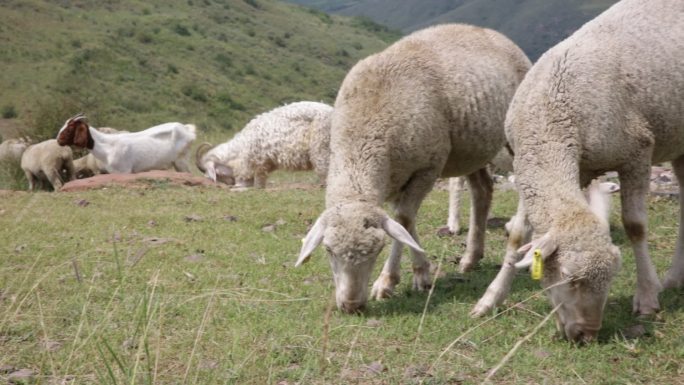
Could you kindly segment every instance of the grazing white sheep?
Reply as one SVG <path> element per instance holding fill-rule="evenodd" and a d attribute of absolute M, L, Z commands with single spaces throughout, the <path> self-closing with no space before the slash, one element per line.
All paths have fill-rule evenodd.
<path fill-rule="evenodd" d="M 0 161 L 13 161 L 20 162 L 23 153 L 30 144 L 28 140 L 21 138 L 19 139 L 8 139 L 0 143 Z"/>
<path fill-rule="evenodd" d="M 383 247 L 386 234 L 394 239 L 390 255 L 373 287 L 372 298 L 383 298 L 392 294 L 400 276 L 399 265 L 403 243 L 411 248 L 413 259 L 413 288 L 421 290 L 431 287 L 430 265 L 417 241 L 415 219 L 418 208 L 438 177 L 467 175 L 474 204 L 466 252 L 460 268 L 467 269 L 483 256 L 485 222 L 491 199 L 492 183 L 485 166 L 504 145 L 503 123 L 509 100 L 531 64 L 524 54 L 512 41 L 494 31 L 467 25 L 449 24 L 428 28 L 403 38 L 380 53 L 369 57 L 356 64 L 347 75 L 337 96 L 331 121 L 330 168 L 327 180 L 326 208 L 306 236 L 296 266 L 304 263 L 319 244 L 323 243 L 329 255 L 335 283 L 337 307 L 346 312 L 355 312 L 366 304 L 368 294 L 367 285 L 375 260 Z M 389 200 L 395 209 L 397 221 L 391 219 L 381 206 Z"/>
<path fill-rule="evenodd" d="M 650 165 L 654 162 L 671 161 L 680 185 L 684 183 L 684 20 L 684 3 L 680 0 L 624 0 L 617 3 L 542 56 L 530 71 L 515 95 L 507 115 L 506 135 L 515 153 L 514 164 L 516 183 L 535 236 L 521 262 L 519 255 L 507 256 L 500 274 L 515 274 L 511 266 L 522 267 L 530 265 L 534 251 L 539 249 L 545 262 L 543 284 L 553 305 L 563 304 L 556 313 L 558 329 L 568 338 L 577 341 L 592 341 L 600 328 L 611 281 L 620 265 L 620 252 L 611 242 L 610 234 L 605 224 L 590 208 L 580 189 L 598 174 L 613 170 L 619 173 L 623 224 L 633 247 L 637 270 L 637 285 L 633 303 L 634 313 L 651 314 L 659 309 L 658 294 L 662 287 L 647 250 L 647 219 L 646 196 L 649 190 Z M 664 287 L 684 287 L 684 230 L 682 226 L 684 195 L 680 194 L 680 227 L 673 263 L 664 280 Z M 488 307 L 496 305 L 491 302 L 477 305 Z"/>
<path fill-rule="evenodd" d="M 74 179 L 74 171 L 72 151 L 69 147 L 61 147 L 54 138 L 29 146 L 23 153 L 21 159 L 21 167 L 25 174 L 29 185 L 29 190 L 34 191 L 39 188 L 48 189 L 45 183 L 49 183 L 56 191 L 60 189 L 65 182 Z"/>
<path fill-rule="evenodd" d="M 243 187 L 255 186 L 261 188 L 265 187 L 267 174 L 277 169 L 298 170 L 314 170 L 321 180 L 325 180 L 328 167 L 330 118 L 332 107 L 323 103 L 303 101 L 282 106 L 257 116 L 229 141 L 202 153 L 210 145 L 204 144 L 196 150 L 196 165 L 209 179 Z"/>
<path fill-rule="evenodd" d="M 58 133 L 57 138 L 59 144 L 63 146 L 70 145 L 89 149 L 91 154 L 103 163 L 107 171 L 111 173 L 134 173 L 152 170 L 160 170 L 167 169 L 173 166 L 177 171 L 190 172 L 188 160 L 190 147 L 196 136 L 196 129 L 194 125 L 174 122 L 158 125 L 139 132 L 108 134 L 89 126 L 84 115 L 80 114 L 67 120 Z"/>

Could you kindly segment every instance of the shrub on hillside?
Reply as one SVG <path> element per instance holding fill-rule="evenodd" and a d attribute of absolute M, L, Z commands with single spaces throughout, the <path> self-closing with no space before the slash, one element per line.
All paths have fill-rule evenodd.
<path fill-rule="evenodd" d="M 5 119 L 9 119 L 16 118 L 18 115 L 16 110 L 14 106 L 12 105 L 7 105 L 2 108 L 2 117 Z"/>
<path fill-rule="evenodd" d="M 0 189 L 17 190 L 23 190 L 27 189 L 27 182 L 24 173 L 20 166 L 20 160 L 4 159 L 0 161 Z"/>

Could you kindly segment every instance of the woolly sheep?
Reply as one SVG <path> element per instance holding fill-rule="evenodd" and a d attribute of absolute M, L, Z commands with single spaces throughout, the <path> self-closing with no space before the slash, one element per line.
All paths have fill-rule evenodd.
<path fill-rule="evenodd" d="M 21 138 L 23 139 L 8 139 L 0 143 L 0 161 L 13 161 L 20 162 L 23 153 L 29 145 L 28 140 Z"/>
<path fill-rule="evenodd" d="M 579 188 L 596 175 L 611 170 L 619 172 L 623 224 L 633 247 L 637 269 L 637 287 L 633 302 L 634 313 L 650 314 L 659 310 L 658 292 L 663 288 L 683 287 L 684 283 L 684 229 L 682 225 L 684 197 L 680 193 L 680 225 L 675 255 L 662 287 L 647 250 L 647 219 L 646 196 L 649 190 L 650 165 L 655 162 L 671 161 L 678 181 L 684 183 L 684 20 L 684 3 L 680 0 L 624 0 L 617 3 L 542 56 L 530 71 L 515 95 L 506 119 L 506 135 L 515 152 L 514 165 L 516 183 L 535 236 L 522 260 L 518 263 L 519 256 L 507 257 L 499 274 L 514 275 L 516 269 L 531 264 L 533 251 L 539 250 L 545 262 L 543 284 L 553 305 L 563 304 L 557 312 L 557 327 L 569 340 L 592 341 L 600 329 L 610 284 L 620 265 L 620 252 L 612 243 L 608 229 L 590 209 Z"/>
<path fill-rule="evenodd" d="M 162 124 L 138 132 L 110 134 L 99 131 L 88 125 L 86 117 L 80 114 L 67 120 L 58 133 L 57 138 L 59 144 L 63 146 L 70 145 L 89 149 L 92 155 L 105 165 L 105 169 L 111 173 L 136 173 L 145 171 L 167 169 L 172 166 L 178 171 L 189 172 L 188 158 L 190 147 L 196 136 L 196 127 L 191 124 L 184 124 L 175 122 Z"/>
<path fill-rule="evenodd" d="M 45 181 L 52 185 L 55 191 L 59 190 L 65 182 L 74 179 L 74 168 L 72 160 L 72 150 L 67 147 L 61 147 L 54 138 L 30 146 L 25 150 L 21 158 L 21 167 L 25 174 L 29 184 L 29 190 L 34 191 L 39 187 L 47 188 Z"/>
<path fill-rule="evenodd" d="M 485 222 L 491 199 L 492 183 L 485 166 L 504 145 L 503 122 L 508 103 L 531 63 L 512 41 L 495 31 L 466 25 L 451 24 L 431 27 L 403 38 L 382 52 L 360 61 L 347 75 L 337 96 L 331 121 L 330 168 L 327 180 L 326 208 L 304 239 L 296 266 L 303 264 L 319 244 L 324 244 L 329 256 L 336 288 L 337 307 L 346 312 L 356 312 L 367 302 L 367 284 L 375 261 L 384 244 L 385 233 L 394 239 L 390 255 L 372 289 L 372 298 L 389 297 L 399 281 L 399 262 L 403 243 L 411 248 L 413 259 L 413 289 L 424 290 L 431 286 L 430 266 L 416 238 L 415 217 L 420 204 L 439 176 L 468 175 L 475 209 L 472 216 L 467 249 L 460 268 L 467 268 L 482 258 Z M 384 201 L 391 201 L 398 221 L 392 220 L 382 208 Z"/>
<path fill-rule="evenodd" d="M 232 139 L 201 154 L 208 144 L 198 147 L 196 154 L 196 166 L 210 179 L 228 184 L 235 184 L 239 187 L 265 187 L 267 174 L 277 169 L 298 170 L 314 170 L 321 180 L 325 180 L 328 167 L 330 118 L 332 107 L 323 103 L 303 101 L 279 107 L 255 117 Z"/>

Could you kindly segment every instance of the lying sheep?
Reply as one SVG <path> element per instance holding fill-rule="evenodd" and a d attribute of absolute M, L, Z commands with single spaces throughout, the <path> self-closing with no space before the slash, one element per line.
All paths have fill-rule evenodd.
<path fill-rule="evenodd" d="M 196 164 L 199 170 L 212 180 L 243 187 L 255 186 L 261 188 L 265 187 L 267 175 L 276 169 L 299 170 L 314 170 L 321 180 L 325 180 L 328 167 L 330 115 L 333 107 L 322 103 L 305 101 L 288 104 L 259 115 L 250 121 L 234 138 L 203 153 L 208 144 L 198 147 L 196 154 Z"/>
<path fill-rule="evenodd" d="M 372 289 L 372 298 L 384 298 L 392 294 L 400 276 L 399 263 L 403 243 L 410 247 L 413 255 L 413 289 L 424 290 L 431 286 L 430 266 L 416 238 L 415 218 L 418 208 L 438 177 L 467 175 L 474 204 L 463 268 L 471 266 L 483 256 L 485 222 L 491 200 L 492 182 L 485 167 L 504 145 L 503 123 L 508 103 L 531 63 L 512 41 L 495 31 L 466 25 L 446 24 L 416 32 L 400 40 L 382 52 L 360 61 L 347 75 L 337 96 L 331 121 L 330 166 L 327 182 L 326 208 L 305 237 L 296 265 L 306 262 L 316 247 L 323 242 L 329 256 L 335 282 L 337 307 L 344 311 L 353 313 L 363 307 L 367 300 L 367 284 L 376 259 L 384 245 L 384 235 L 394 238 L 390 255 Z M 395 209 L 397 221 L 391 219 L 381 206 L 389 200 Z"/>
<path fill-rule="evenodd" d="M 91 154 L 104 164 L 104 168 L 110 173 L 134 173 L 152 170 L 160 170 L 167 169 L 173 166 L 177 171 L 189 172 L 188 158 L 190 147 L 196 136 L 196 127 L 191 124 L 184 124 L 175 122 L 158 125 L 139 132 L 110 134 L 99 131 L 89 126 L 85 116 L 79 114 L 67 120 L 64 125 L 59 131 L 57 137 L 58 143 L 63 146 L 70 145 L 89 149 Z"/>
<path fill-rule="evenodd" d="M 557 326 L 568 339 L 588 342 L 595 338 L 601 325 L 610 284 L 620 265 L 620 251 L 612 244 L 609 230 L 589 206 L 579 189 L 598 174 L 613 170 L 619 173 L 624 228 L 633 246 L 637 269 L 637 285 L 633 303 L 634 313 L 651 314 L 659 310 L 658 294 L 662 287 L 647 250 L 647 217 L 646 196 L 649 190 L 650 165 L 654 162 L 671 161 L 679 183 L 684 184 L 684 51 L 684 5 L 681 0 L 622 0 L 544 54 L 530 71 L 515 95 L 506 119 L 506 135 L 515 152 L 514 165 L 516 183 L 535 236 L 522 260 L 518 262 L 520 255 L 507 258 L 499 275 L 515 275 L 515 268 L 529 266 L 534 251 L 539 250 L 545 263 L 543 285 L 553 306 L 562 304 L 557 313 Z M 664 282 L 666 288 L 684 286 L 684 229 L 680 223 L 676 252 Z M 680 218 L 684 216 L 684 195 L 680 195 Z"/>
<path fill-rule="evenodd" d="M 66 181 L 70 181 L 74 179 L 74 168 L 72 158 L 72 150 L 68 147 L 61 147 L 54 138 L 30 146 L 24 151 L 21 160 L 21 167 L 25 174 L 28 181 L 30 191 L 34 191 L 38 188 L 48 189 L 47 183 L 49 183 L 55 191 L 59 190 Z"/>

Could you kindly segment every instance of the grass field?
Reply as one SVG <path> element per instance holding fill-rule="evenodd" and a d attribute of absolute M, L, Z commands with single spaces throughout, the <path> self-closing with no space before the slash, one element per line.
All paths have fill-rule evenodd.
<path fill-rule="evenodd" d="M 490 319 L 469 319 L 468 312 L 496 273 L 505 237 L 502 227 L 489 227 L 486 257 L 480 269 L 465 275 L 456 274 L 455 259 L 464 249 L 464 237 L 438 238 L 435 231 L 446 220 L 446 191 L 432 191 L 420 212 L 418 230 L 424 246 L 441 271 L 432 294 L 411 292 L 410 263 L 404 260 L 402 282 L 394 299 L 371 303 L 365 315 L 348 316 L 334 310 L 332 276 L 324 253 L 318 249 L 309 263 L 297 269 L 293 267 L 303 234 L 323 208 L 323 190 L 315 186 L 313 175 L 279 173 L 266 191 L 231 192 L 226 189 L 178 187 L 154 181 L 145 189 L 128 190 L 116 188 L 76 193 L 1 192 L 0 200 L 0 382 L 6 382 L 11 369 L 31 369 L 34 383 L 51 384 L 436 384 L 479 384 L 521 338 L 533 331 L 550 309 L 536 282 L 521 272 L 508 301 Z M 636 319 L 631 314 L 631 297 L 636 283 L 632 253 L 614 210 L 612 221 L 614 242 L 623 250 L 623 268 L 614 282 L 598 343 L 580 347 L 555 338 L 552 321 L 542 327 L 492 378 L 493 383 L 597 384 L 680 383 L 684 382 L 684 297 L 679 290 L 661 294 L 662 311 L 656 318 Z M 676 202 L 650 201 L 651 250 L 659 273 L 668 267 L 676 236 Z M 496 193 L 492 217 L 505 219 L 514 213 L 515 191 Z"/>

